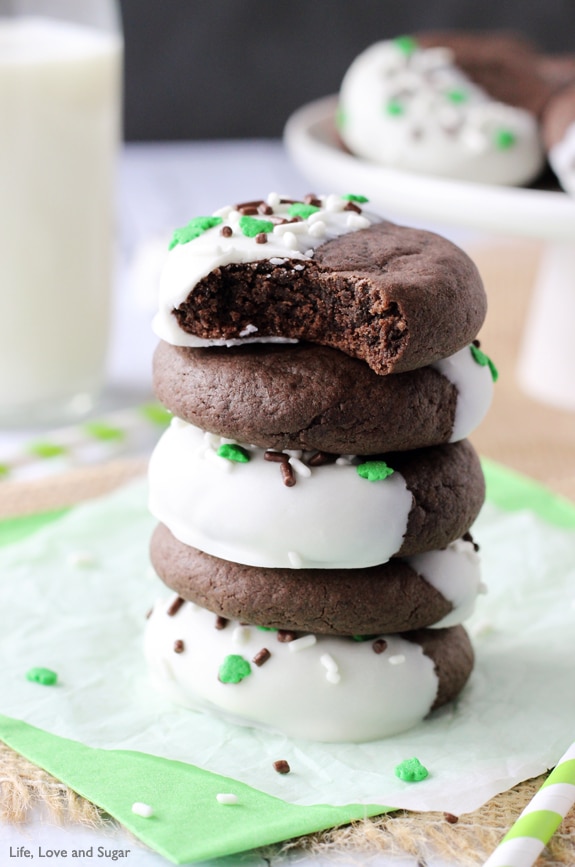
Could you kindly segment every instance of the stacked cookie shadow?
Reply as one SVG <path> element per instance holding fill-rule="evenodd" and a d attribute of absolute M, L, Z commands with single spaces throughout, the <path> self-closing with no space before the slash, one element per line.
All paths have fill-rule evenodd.
<path fill-rule="evenodd" d="M 461 622 L 471 613 L 481 585 L 477 548 L 469 532 L 485 497 L 479 460 L 467 438 L 491 403 L 493 366 L 474 340 L 485 313 L 485 295 L 475 267 L 463 252 L 439 236 L 393 225 L 364 212 L 364 196 L 311 196 L 298 202 L 271 195 L 268 199 L 225 208 L 210 217 L 197 218 L 176 232 L 162 280 L 155 330 L 161 338 L 154 360 L 155 394 L 175 417 L 152 454 L 149 471 L 150 511 L 160 521 L 151 541 L 152 565 L 173 596 L 155 605 L 146 630 L 146 654 L 154 682 L 169 698 L 195 708 L 215 709 L 239 721 L 321 741 L 365 741 L 399 733 L 460 693 L 473 667 L 473 650 Z"/>

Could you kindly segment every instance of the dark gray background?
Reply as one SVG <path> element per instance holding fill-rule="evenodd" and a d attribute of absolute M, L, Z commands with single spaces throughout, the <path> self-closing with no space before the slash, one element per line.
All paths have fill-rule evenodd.
<path fill-rule="evenodd" d="M 263 0 L 120 0 L 125 38 L 125 137 L 129 140 L 173 140 L 280 136 L 288 114 L 308 101 L 336 92 L 345 70 L 357 54 L 374 41 L 414 31 L 448 27 L 474 30 L 501 29 L 520 31 L 535 40 L 543 50 L 562 53 L 575 51 L 575 0 L 265 0 Z"/>

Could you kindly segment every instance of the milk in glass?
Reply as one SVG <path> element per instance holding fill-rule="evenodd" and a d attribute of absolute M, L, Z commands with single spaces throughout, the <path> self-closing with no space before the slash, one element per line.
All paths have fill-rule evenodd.
<path fill-rule="evenodd" d="M 0 423 L 57 420 L 88 410 L 103 382 L 109 329 L 114 221 L 114 171 L 119 137 L 122 43 L 119 35 L 67 22 L 36 17 L 0 18 Z"/>

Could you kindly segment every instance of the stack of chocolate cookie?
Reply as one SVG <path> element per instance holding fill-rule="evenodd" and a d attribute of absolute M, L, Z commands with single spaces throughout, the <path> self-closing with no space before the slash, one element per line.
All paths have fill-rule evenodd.
<path fill-rule="evenodd" d="M 481 585 L 476 546 L 468 532 L 484 500 L 484 483 L 479 461 L 466 437 L 481 420 L 491 401 L 493 365 L 474 341 L 486 311 L 485 294 L 476 267 L 461 250 L 437 235 L 388 223 L 365 210 L 365 196 L 309 196 L 295 202 L 273 194 L 266 199 L 228 207 L 177 229 L 162 277 L 155 330 L 161 340 L 154 359 L 155 394 L 175 416 L 152 455 L 149 471 L 150 509 L 159 522 L 150 546 L 153 568 L 174 594 L 154 607 L 146 631 L 146 653 L 154 682 L 171 698 L 192 707 L 215 709 L 247 724 L 267 726 L 293 736 L 326 741 L 363 741 L 403 732 L 459 693 L 471 672 L 474 654 L 461 622 L 470 614 Z"/>

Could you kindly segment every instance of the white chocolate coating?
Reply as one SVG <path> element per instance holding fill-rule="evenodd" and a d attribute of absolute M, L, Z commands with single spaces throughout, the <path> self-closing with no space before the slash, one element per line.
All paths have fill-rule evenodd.
<path fill-rule="evenodd" d="M 550 149 L 548 154 L 549 162 L 560 183 L 564 190 L 572 195 L 575 195 L 575 121 L 567 129 L 562 139 L 558 142 Z"/>
<path fill-rule="evenodd" d="M 468 437 L 483 419 L 491 403 L 493 394 L 493 378 L 487 365 L 482 366 L 476 362 L 469 347 L 465 347 L 453 355 L 431 365 L 457 387 L 458 393 L 456 411 L 450 442 L 456 442 Z"/>
<path fill-rule="evenodd" d="M 219 558 L 253 566 L 299 568 L 357 568 L 384 563 L 401 548 L 413 497 L 399 471 L 380 481 L 369 481 L 359 476 L 353 461 L 342 458 L 335 464 L 310 468 L 300 460 L 301 452 L 289 452 L 297 481 L 293 487 L 284 486 L 279 465 L 264 459 L 264 449 L 244 445 L 250 456 L 249 463 L 237 463 L 218 456 L 217 451 L 221 444 L 230 442 L 174 417 L 156 447 L 149 462 L 149 510 L 182 542 Z"/>
<path fill-rule="evenodd" d="M 452 52 L 445 48 L 402 50 L 400 40 L 386 40 L 371 45 L 354 60 L 345 75 L 340 88 L 339 112 L 339 132 L 346 146 L 357 156 L 394 168 L 483 183 L 516 185 L 527 184 L 538 175 L 544 164 L 544 154 L 536 119 L 529 112 L 493 100 L 454 65 Z"/>
<path fill-rule="evenodd" d="M 372 641 L 358 642 L 348 638 L 306 635 L 294 642 L 280 643 L 276 633 L 229 621 L 224 629 L 215 629 L 215 615 L 191 603 L 183 604 L 173 617 L 166 614 L 173 598 L 165 602 L 157 602 L 148 621 L 145 639 L 145 652 L 153 684 L 173 701 L 192 708 L 217 710 L 244 724 L 261 726 L 284 732 L 287 736 L 327 742 L 362 742 L 398 734 L 418 724 L 429 712 L 437 695 L 438 681 L 432 660 L 425 655 L 419 645 L 395 636 L 385 636 L 388 645 L 382 653 L 374 652 Z M 222 683 L 219 679 L 220 666 L 228 655 L 239 655 L 250 663 L 250 673 L 238 683 Z M 271 656 L 259 667 L 252 660 L 265 647 Z M 179 652 L 174 651 L 175 641 L 183 642 Z"/>
<path fill-rule="evenodd" d="M 186 243 L 177 244 L 168 254 L 160 279 L 159 292 L 159 308 L 153 322 L 153 329 L 158 337 L 171 344 L 181 346 L 230 345 L 247 342 L 298 342 L 281 338 L 258 337 L 255 329 L 248 332 L 242 340 L 205 340 L 183 331 L 180 327 L 172 311 L 185 301 L 193 287 L 215 269 L 230 264 L 248 263 L 267 259 L 294 260 L 294 267 L 298 268 L 298 260 L 310 260 L 316 247 L 335 237 L 367 227 L 382 220 L 377 215 L 344 210 L 348 200 L 336 194 L 318 197 L 322 205 L 308 217 L 298 222 L 278 224 L 267 236 L 267 242 L 262 244 L 243 234 L 240 227 L 241 213 L 232 206 L 227 206 L 216 211 L 213 216 L 222 217 L 223 223 L 206 230 L 198 237 Z M 266 201 L 273 208 L 274 216 L 289 219 L 290 202 L 281 202 L 280 196 L 271 192 Z M 228 238 L 221 234 L 222 225 L 230 226 L 233 234 Z M 258 214 L 257 219 L 268 220 L 266 214 Z"/>
<path fill-rule="evenodd" d="M 472 615 L 478 594 L 486 591 L 482 583 L 478 555 L 472 542 L 463 539 L 459 539 L 449 544 L 446 549 L 422 553 L 406 558 L 409 565 L 452 604 L 452 611 L 439 621 L 429 625 L 429 628 L 445 628 L 460 624 Z"/>

